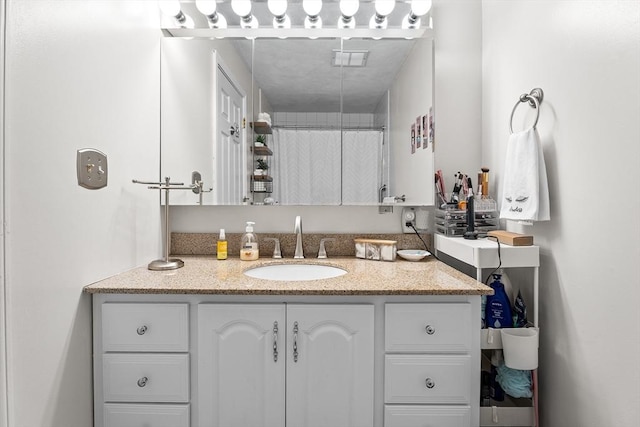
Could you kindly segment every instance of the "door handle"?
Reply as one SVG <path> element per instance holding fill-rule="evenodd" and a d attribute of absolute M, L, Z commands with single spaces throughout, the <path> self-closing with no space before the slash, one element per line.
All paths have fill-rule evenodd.
<path fill-rule="evenodd" d="M 238 138 L 240 135 L 240 129 L 237 123 L 234 123 L 230 128 L 230 135 L 233 137 Z"/>
<path fill-rule="evenodd" d="M 273 354 L 274 362 L 277 362 L 278 356 L 277 340 L 278 328 L 278 323 L 279 322 L 275 321 L 273 327 Z"/>
<path fill-rule="evenodd" d="M 298 330 L 298 321 L 294 322 L 293 335 L 293 353 L 294 363 L 297 363 L 298 359 L 298 348 L 297 344 Z"/>

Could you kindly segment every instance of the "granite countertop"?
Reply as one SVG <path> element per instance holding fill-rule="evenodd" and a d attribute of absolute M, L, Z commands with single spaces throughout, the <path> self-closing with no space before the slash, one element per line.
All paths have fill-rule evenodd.
<path fill-rule="evenodd" d="M 212 256 L 180 256 L 185 264 L 181 269 L 167 271 L 149 271 L 145 265 L 84 287 L 86 293 L 157 294 L 216 294 L 239 295 L 486 295 L 494 293 L 490 288 L 439 261 L 432 257 L 428 257 L 416 263 L 399 259 L 393 262 L 374 261 L 348 257 L 331 258 L 323 260 L 309 258 L 302 260 L 261 258 L 255 261 L 244 261 L 232 257 L 221 262 Z M 305 281 L 275 281 L 251 278 L 242 273 L 248 269 L 269 264 L 287 264 L 291 263 L 329 265 L 347 270 L 347 274 L 335 278 Z"/>

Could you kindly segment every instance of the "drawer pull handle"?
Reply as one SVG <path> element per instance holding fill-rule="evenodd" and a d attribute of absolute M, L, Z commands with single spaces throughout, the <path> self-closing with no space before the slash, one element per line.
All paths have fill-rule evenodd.
<path fill-rule="evenodd" d="M 139 379 L 138 378 L 137 384 L 140 388 L 145 387 L 148 381 L 148 379 L 147 377 L 143 377 Z"/>
<path fill-rule="evenodd" d="M 146 332 L 148 328 L 146 325 L 144 325 L 137 328 L 137 334 L 140 335 L 144 335 Z"/>
<path fill-rule="evenodd" d="M 426 387 L 430 389 L 434 388 L 435 387 L 435 383 L 431 378 L 427 378 L 425 382 Z"/>
<path fill-rule="evenodd" d="M 294 363 L 297 363 L 298 359 L 298 348 L 297 344 L 298 332 L 298 321 L 294 322 L 293 335 L 293 353 Z"/>
<path fill-rule="evenodd" d="M 278 337 L 278 323 L 279 322 L 275 321 L 273 327 L 273 354 L 274 362 L 277 362 L 278 356 L 277 335 Z"/>
<path fill-rule="evenodd" d="M 433 335 L 435 332 L 435 328 L 430 325 L 427 325 L 425 328 L 426 333 L 429 335 Z"/>

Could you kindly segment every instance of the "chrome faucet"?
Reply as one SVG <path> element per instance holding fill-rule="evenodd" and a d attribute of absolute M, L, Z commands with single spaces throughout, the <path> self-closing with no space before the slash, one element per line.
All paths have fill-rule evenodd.
<path fill-rule="evenodd" d="M 294 259 L 303 259 L 304 255 L 302 239 L 302 233 L 301 218 L 300 216 L 296 216 L 294 229 L 294 233 L 296 233 L 296 246 L 294 255 Z"/>

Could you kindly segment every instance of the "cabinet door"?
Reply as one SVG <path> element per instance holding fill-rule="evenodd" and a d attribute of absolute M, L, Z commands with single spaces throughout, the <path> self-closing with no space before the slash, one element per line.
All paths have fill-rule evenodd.
<path fill-rule="evenodd" d="M 373 425 L 374 340 L 374 310 L 372 305 L 289 305 L 287 311 L 287 426 L 304 427 L 325 427 L 329 426 L 352 427 L 369 427 Z"/>
<path fill-rule="evenodd" d="M 251 304 L 201 304 L 198 308 L 198 377 L 197 416 L 196 425 L 211 427 L 284 427 L 285 369 L 285 305 Z"/>

